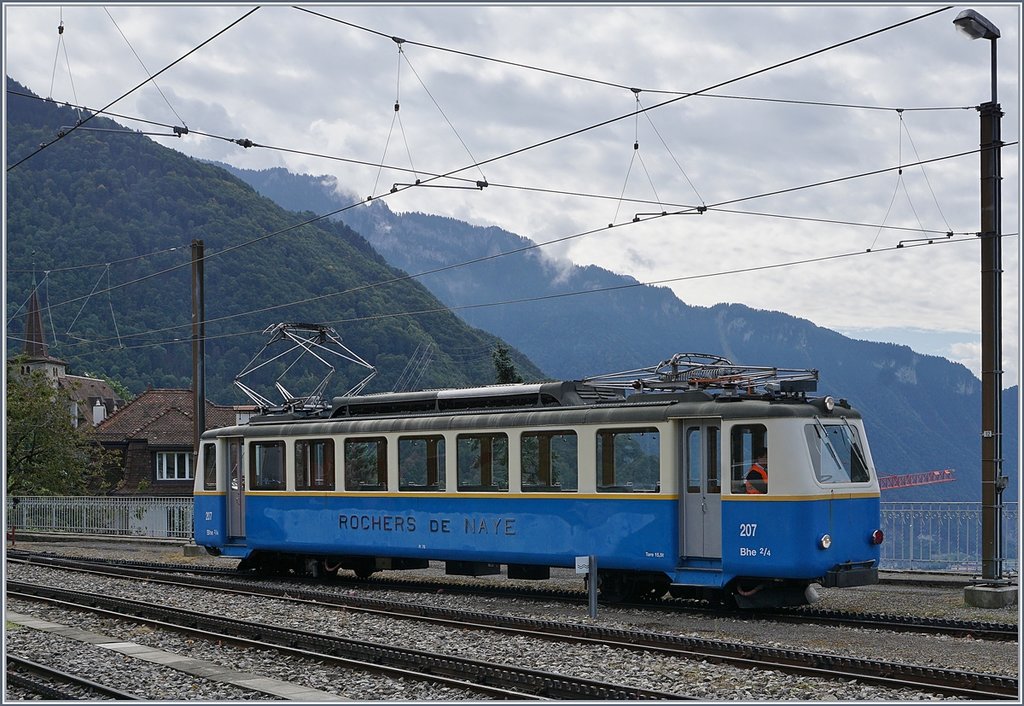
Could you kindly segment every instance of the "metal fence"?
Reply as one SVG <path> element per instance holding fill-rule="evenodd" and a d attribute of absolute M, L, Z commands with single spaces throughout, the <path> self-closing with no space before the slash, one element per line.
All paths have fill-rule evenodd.
<path fill-rule="evenodd" d="M 193 532 L 192 497 L 47 497 L 7 498 L 7 526 L 18 532 L 46 532 L 79 534 L 191 539 Z M 886 538 L 882 545 L 881 569 L 981 573 L 981 503 L 966 502 L 881 502 L 882 526 Z M 1018 569 L 1018 503 L 1004 503 L 1003 511 L 1003 572 L 1016 573 Z"/>
<path fill-rule="evenodd" d="M 981 572 L 981 542 L 982 508 L 981 503 L 963 502 L 882 502 L 882 529 L 885 534 L 882 550 L 881 568 L 892 570 L 938 571 L 975 574 Z M 1002 520 L 1002 555 L 994 558 L 1001 559 L 1004 573 L 1018 571 L 1019 526 L 1018 503 L 1003 503 Z"/>
<path fill-rule="evenodd" d="M 7 527 L 18 532 L 47 532 L 94 535 L 190 539 L 193 534 L 192 497 L 95 497 L 73 496 L 23 496 L 7 499 Z"/>

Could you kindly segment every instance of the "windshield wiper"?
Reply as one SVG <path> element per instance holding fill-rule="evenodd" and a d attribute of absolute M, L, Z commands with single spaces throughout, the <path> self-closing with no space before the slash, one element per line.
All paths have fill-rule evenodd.
<path fill-rule="evenodd" d="M 869 466 L 865 457 L 859 447 L 858 441 L 859 437 L 854 427 L 850 424 L 845 416 L 840 418 L 850 431 L 851 435 L 851 446 L 862 466 L 867 470 Z"/>
<path fill-rule="evenodd" d="M 824 442 L 837 466 L 838 469 L 847 470 L 839 457 L 828 436 L 828 432 L 817 416 L 815 416 L 814 419 L 818 429 L 819 436 Z"/>

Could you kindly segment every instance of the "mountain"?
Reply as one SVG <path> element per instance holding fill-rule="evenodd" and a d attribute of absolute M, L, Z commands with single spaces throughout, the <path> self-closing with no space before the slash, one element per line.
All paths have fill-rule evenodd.
<path fill-rule="evenodd" d="M 232 382 L 269 340 L 264 330 L 281 322 L 309 322 L 333 326 L 349 348 L 380 371 L 365 392 L 392 390 L 396 384 L 424 387 L 479 385 L 495 382 L 491 352 L 501 339 L 471 326 L 449 312 L 426 288 L 389 265 L 362 237 L 342 223 L 325 219 L 297 227 L 311 216 L 289 212 L 223 169 L 188 157 L 107 119 L 97 117 L 72 130 L 81 116 L 71 108 L 38 97 L 8 77 L 6 144 L 8 164 L 6 213 L 7 355 L 17 354 L 23 347 L 26 303 L 35 287 L 42 298 L 50 353 L 69 362 L 69 371 L 94 373 L 119 381 L 135 394 L 150 386 L 169 388 L 191 386 L 191 241 L 200 239 L 204 244 L 207 397 L 219 403 L 249 402 Z M 283 378 L 287 390 L 307 395 L 328 372 L 309 357 Z M 281 401 L 271 384 L 293 358 L 286 357 L 265 366 L 247 383 L 272 401 Z M 327 396 L 342 393 L 365 375 L 366 370 L 331 357 L 338 369 Z M 511 346 L 512 361 L 525 379 L 542 379 L 545 373 Z M 267 357 L 284 352 L 280 346 L 267 351 Z"/>
<path fill-rule="evenodd" d="M 599 268 L 550 260 L 536 248 L 417 278 L 440 299 L 455 309 L 469 323 L 494 333 L 515 345 L 551 375 L 561 378 L 632 369 L 658 362 L 677 352 L 714 353 L 740 364 L 819 369 L 819 391 L 851 400 L 866 416 L 875 461 L 881 476 L 949 468 L 956 470 L 957 482 L 886 491 L 885 500 L 976 500 L 980 498 L 980 381 L 964 366 L 936 356 L 918 354 L 907 346 L 855 340 L 786 313 L 757 310 L 736 303 L 704 307 L 686 305 L 667 288 L 640 286 L 634 279 Z M 495 227 L 478 227 L 450 218 L 418 213 L 395 214 L 381 200 L 342 211 L 337 217 L 364 236 L 394 266 L 414 274 L 529 247 L 530 240 Z M 330 213 L 360 200 L 345 194 L 333 177 L 292 174 L 283 169 L 252 171 L 225 167 L 267 196 L 290 209 Z M 1012 479 L 1004 497 L 1009 501 L 1016 497 L 1018 387 L 1004 391 L 1004 472 Z M 489 306 L 478 305 L 534 298 L 532 302 Z M 851 301 L 856 292 L 832 292 Z"/>

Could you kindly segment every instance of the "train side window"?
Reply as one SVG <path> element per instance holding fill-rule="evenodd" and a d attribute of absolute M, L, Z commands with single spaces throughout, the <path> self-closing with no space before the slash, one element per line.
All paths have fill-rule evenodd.
<path fill-rule="evenodd" d="M 401 437 L 398 442 L 399 489 L 414 491 L 445 491 L 445 441 L 444 436 L 436 435 L 425 437 Z"/>
<path fill-rule="evenodd" d="M 520 455 L 522 472 L 521 488 L 523 492 L 575 492 L 578 488 L 578 459 L 577 436 L 574 431 L 556 431 L 552 432 L 528 432 L 522 434 Z"/>
<path fill-rule="evenodd" d="M 285 446 L 283 441 L 264 441 L 252 443 L 250 449 L 250 490 L 285 490 L 284 450 Z"/>
<path fill-rule="evenodd" d="M 599 430 L 597 434 L 597 492 L 658 492 L 660 488 L 660 432 L 655 428 Z"/>
<path fill-rule="evenodd" d="M 351 491 L 380 491 L 387 490 L 387 442 L 385 438 L 348 439 L 344 443 L 345 489 Z"/>
<path fill-rule="evenodd" d="M 508 436 L 502 433 L 493 434 L 458 435 L 456 452 L 458 492 L 503 492 L 508 490 Z"/>
<path fill-rule="evenodd" d="M 212 443 L 205 443 L 203 446 L 203 454 L 204 490 L 216 490 L 217 486 L 216 459 L 216 444 Z"/>
<path fill-rule="evenodd" d="M 759 424 L 736 425 L 732 428 L 731 445 L 731 491 L 735 494 L 764 494 L 768 492 L 768 443 L 766 426 Z"/>
<path fill-rule="evenodd" d="M 330 439 L 319 439 L 315 440 L 300 440 L 295 442 L 295 490 L 334 490 L 335 486 L 335 452 L 334 441 Z"/>
<path fill-rule="evenodd" d="M 827 424 L 815 423 L 805 425 L 805 432 L 813 470 L 817 480 L 822 483 L 868 482 L 870 476 L 856 429 L 846 424 Z"/>

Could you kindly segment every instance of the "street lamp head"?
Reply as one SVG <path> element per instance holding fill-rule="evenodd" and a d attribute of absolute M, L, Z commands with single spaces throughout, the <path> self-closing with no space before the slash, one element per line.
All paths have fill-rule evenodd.
<path fill-rule="evenodd" d="M 997 39 L 1001 36 L 998 28 L 990 21 L 982 15 L 971 9 L 967 9 L 959 13 L 953 22 L 957 29 L 965 34 L 972 39 Z"/>

